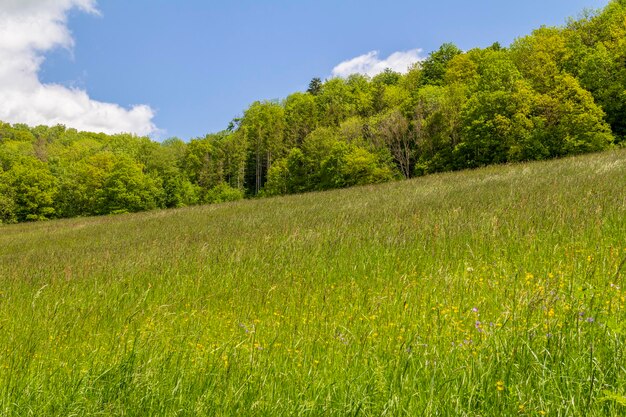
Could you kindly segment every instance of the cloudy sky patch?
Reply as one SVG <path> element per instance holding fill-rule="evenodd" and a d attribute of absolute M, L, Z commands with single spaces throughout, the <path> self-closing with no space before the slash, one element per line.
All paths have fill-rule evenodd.
<path fill-rule="evenodd" d="M 333 68 L 332 73 L 333 76 L 346 77 L 352 74 L 363 74 L 371 77 L 382 72 L 388 68 L 394 71 L 402 73 L 406 73 L 413 64 L 423 59 L 420 54 L 422 53 L 422 49 L 414 49 L 406 51 L 400 51 L 390 54 L 387 58 L 381 59 L 378 51 L 371 51 L 367 53 L 342 62 Z"/>
<path fill-rule="evenodd" d="M 70 10 L 75 9 L 94 14 L 98 13 L 95 0 L 0 0 L 0 84 L 0 120 L 12 123 L 25 123 L 33 126 L 42 124 L 51 125 L 61 124 L 81 130 L 109 133 L 128 132 L 146 136 L 157 131 L 153 122 L 154 112 L 148 105 L 137 105 L 127 109 L 115 103 L 107 103 L 91 99 L 85 90 L 65 87 L 59 84 L 47 84 L 40 81 L 39 72 L 46 53 L 56 48 L 73 48 L 74 40 L 67 26 L 67 15 Z"/>

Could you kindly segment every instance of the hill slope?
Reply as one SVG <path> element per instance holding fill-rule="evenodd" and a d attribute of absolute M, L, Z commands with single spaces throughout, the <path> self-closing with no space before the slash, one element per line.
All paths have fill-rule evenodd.
<path fill-rule="evenodd" d="M 622 415 L 626 412 L 625 323 L 624 261 L 626 253 L 626 151 L 622 150 L 546 162 L 494 167 L 345 190 L 129 215 L 64 220 L 0 227 L 0 415 L 297 415 L 519 415 Z"/>

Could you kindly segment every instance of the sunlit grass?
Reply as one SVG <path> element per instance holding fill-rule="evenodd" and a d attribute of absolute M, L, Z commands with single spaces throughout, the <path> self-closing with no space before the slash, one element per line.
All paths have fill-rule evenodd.
<path fill-rule="evenodd" d="M 494 167 L 369 187 L 150 213 L 24 224 L 0 227 L 0 416 L 139 415 L 537 415 L 621 416 L 626 414 L 626 316 L 624 282 L 626 251 L 626 150 L 547 162 Z"/>

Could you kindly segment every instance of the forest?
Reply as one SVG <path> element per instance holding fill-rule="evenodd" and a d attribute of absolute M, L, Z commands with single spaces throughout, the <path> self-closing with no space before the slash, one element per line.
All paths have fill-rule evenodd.
<path fill-rule="evenodd" d="M 0 122 L 0 224 L 59 218 L 112 214 L 237 200 L 248 197 L 283 195 L 384 182 L 446 171 L 459 170 L 494 164 L 547 159 L 608 149 L 626 144 L 626 0 L 613 0 L 603 10 L 587 12 L 561 27 L 542 27 L 504 47 L 497 42 L 488 47 L 464 51 L 448 42 L 403 74 L 388 70 L 371 78 L 361 75 L 323 80 L 313 77 L 306 92 L 296 92 L 281 100 L 254 102 L 223 131 L 186 141 L 174 137 L 160 142 L 130 134 L 110 135 L 79 131 L 62 125 L 33 127 Z"/>

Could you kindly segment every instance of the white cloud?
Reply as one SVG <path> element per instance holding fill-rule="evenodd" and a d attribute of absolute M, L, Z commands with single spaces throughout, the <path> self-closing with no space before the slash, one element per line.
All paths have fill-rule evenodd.
<path fill-rule="evenodd" d="M 76 88 L 70 88 L 57 84 L 44 84 L 39 79 L 38 74 L 46 52 L 58 47 L 70 49 L 75 44 L 67 25 L 67 13 L 74 8 L 97 15 L 96 0 L 0 0 L 0 120 L 12 123 L 24 123 L 34 125 L 44 124 L 49 125 L 61 124 L 81 130 L 110 133 L 129 132 L 144 135 L 157 132 L 157 128 L 152 121 L 155 112 L 147 105 L 139 105 L 127 109 L 117 104 L 101 102 L 91 99 L 86 91 Z"/>
<path fill-rule="evenodd" d="M 363 55 L 342 62 L 333 68 L 332 73 L 333 76 L 344 77 L 357 73 L 367 75 L 371 77 L 382 72 L 388 68 L 401 73 L 406 73 L 411 65 L 424 59 L 420 55 L 422 49 L 414 49 L 412 50 L 394 52 L 385 59 L 379 59 L 379 51 L 371 51 Z"/>

